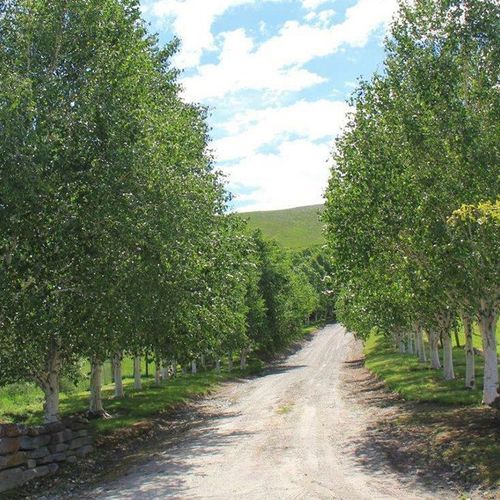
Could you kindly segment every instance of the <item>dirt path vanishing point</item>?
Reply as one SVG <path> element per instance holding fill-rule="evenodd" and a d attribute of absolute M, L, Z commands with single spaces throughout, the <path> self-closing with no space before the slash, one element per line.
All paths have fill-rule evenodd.
<path fill-rule="evenodd" d="M 214 396 L 199 403 L 206 416 L 199 425 L 157 444 L 156 451 L 146 462 L 134 465 L 124 474 L 77 495 L 82 498 L 144 499 L 148 498 L 217 499 L 408 499 L 447 498 L 445 492 L 423 491 L 410 477 L 393 473 L 381 457 L 370 457 L 370 466 L 364 466 L 355 445 L 357 437 L 367 429 L 375 417 L 374 408 L 355 400 L 342 378 L 350 362 L 360 357 L 361 349 L 359 343 L 339 325 L 330 325 L 321 330 L 299 351 L 260 377 L 228 383 Z"/>

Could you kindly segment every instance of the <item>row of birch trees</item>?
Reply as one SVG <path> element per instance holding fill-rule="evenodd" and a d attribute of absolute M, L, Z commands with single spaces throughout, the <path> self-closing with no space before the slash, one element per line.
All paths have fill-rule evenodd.
<path fill-rule="evenodd" d="M 324 218 L 327 225 L 329 247 L 334 257 L 338 289 L 337 312 L 343 322 L 362 337 L 368 336 L 373 328 L 392 338 L 402 351 L 409 349 L 426 362 L 423 334 L 427 335 L 431 368 L 442 369 L 445 380 L 455 379 L 451 331 L 459 322 L 463 325 L 466 341 L 466 386 L 472 389 L 476 386 L 472 325 L 476 323 L 481 333 L 484 362 L 483 402 L 492 406 L 499 406 L 496 328 L 500 294 L 499 268 L 500 236 L 499 168 L 500 108 L 500 6 L 494 0 L 416 0 L 400 2 L 400 11 L 385 42 L 386 55 L 383 70 L 368 81 L 362 81 L 352 98 L 353 112 L 348 125 L 336 144 Z M 438 350 L 442 344 L 442 361 Z"/>
<path fill-rule="evenodd" d="M 103 413 L 101 393 L 103 361 L 113 358 L 117 397 L 123 396 L 121 361 L 125 355 L 136 359 L 136 387 L 140 387 L 140 356 L 155 360 L 157 380 L 168 365 L 192 363 L 208 354 L 219 364 L 222 356 L 240 350 L 244 359 L 252 347 L 270 351 L 284 345 L 317 307 L 317 292 L 302 271 L 295 270 L 289 257 L 277 247 L 248 232 L 240 218 L 226 213 L 228 197 L 209 151 L 205 109 L 181 100 L 178 73 L 169 63 L 178 46 L 176 40 L 163 48 L 147 30 L 137 0 L 6 0 L 0 6 L 0 385 L 27 380 L 36 382 L 45 394 L 45 421 L 58 421 L 61 376 L 76 376 L 82 359 L 91 360 L 90 412 Z"/>

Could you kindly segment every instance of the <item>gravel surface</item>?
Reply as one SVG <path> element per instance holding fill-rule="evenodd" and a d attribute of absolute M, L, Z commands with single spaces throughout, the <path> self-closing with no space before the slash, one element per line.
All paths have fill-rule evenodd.
<path fill-rule="evenodd" d="M 199 403 L 199 419 L 184 432 L 164 439 L 156 444 L 156 451 L 146 460 L 142 460 L 95 487 L 78 493 L 79 498 L 140 499 L 154 498 L 259 499 L 405 499 L 448 498 L 446 492 L 425 490 L 407 474 L 398 474 L 382 457 L 370 455 L 370 447 L 365 447 L 360 453 L 359 438 L 380 416 L 376 411 L 385 412 L 353 396 L 353 385 L 357 381 L 349 379 L 349 372 L 361 356 L 361 345 L 339 325 L 330 325 L 315 334 L 305 346 L 281 364 L 277 364 L 258 377 L 225 384 L 216 395 Z"/>

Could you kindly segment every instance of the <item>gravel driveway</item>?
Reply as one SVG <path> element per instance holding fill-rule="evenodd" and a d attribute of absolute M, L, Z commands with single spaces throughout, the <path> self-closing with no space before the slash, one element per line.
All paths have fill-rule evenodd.
<path fill-rule="evenodd" d="M 354 445 L 357 436 L 367 428 L 374 417 L 372 408 L 353 399 L 342 380 L 349 363 L 361 357 L 361 345 L 339 325 L 330 325 L 320 331 L 300 350 L 259 377 L 226 383 L 216 395 L 199 403 L 206 417 L 196 426 L 164 442 L 158 443 L 157 451 L 148 461 L 133 466 L 122 475 L 81 494 L 79 498 L 142 499 L 150 498 L 223 499 L 380 499 L 446 498 L 442 492 L 438 494 L 419 490 L 408 477 L 398 477 L 385 466 L 382 458 L 368 469 L 361 464 Z"/>

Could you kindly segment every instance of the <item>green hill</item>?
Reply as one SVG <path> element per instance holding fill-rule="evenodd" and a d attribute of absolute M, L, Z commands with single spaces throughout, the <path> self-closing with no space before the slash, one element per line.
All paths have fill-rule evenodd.
<path fill-rule="evenodd" d="M 299 207 L 290 209 L 271 211 L 249 212 L 240 214 L 242 217 L 248 220 L 250 227 L 260 229 L 265 237 L 271 239 L 275 240 L 284 247 L 292 249 L 303 249 L 322 244 L 325 242 L 322 232 L 322 224 L 319 219 L 319 215 L 323 208 L 322 204 L 313 206 Z"/>

